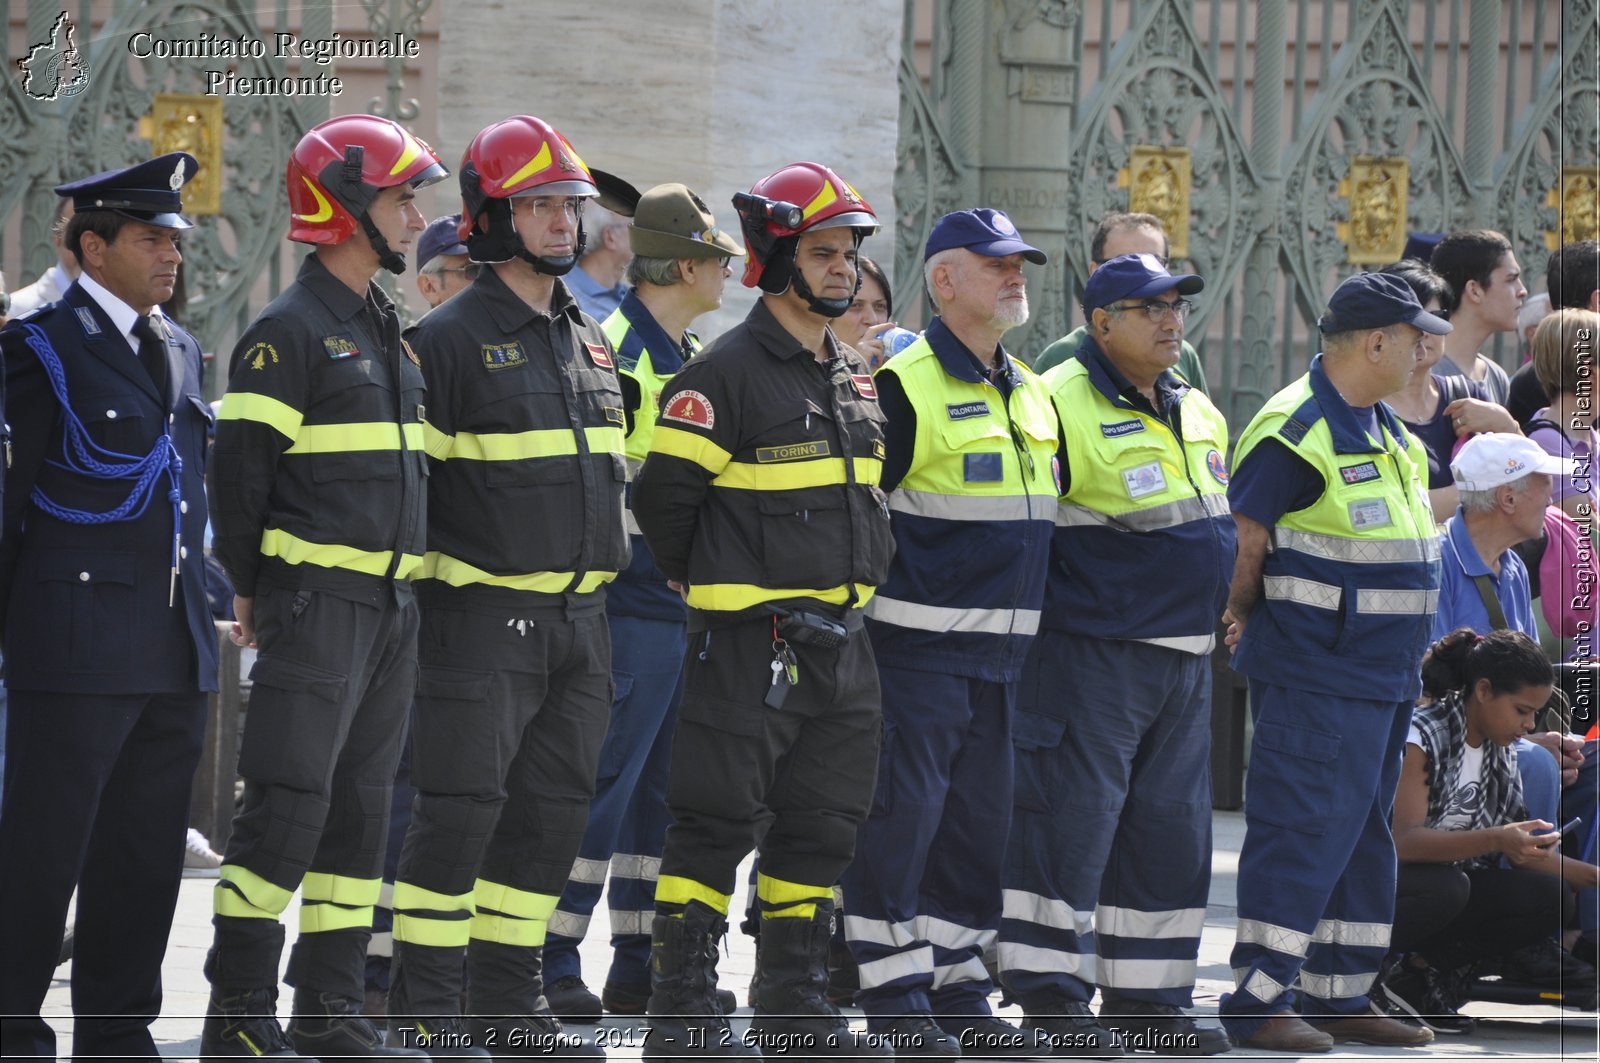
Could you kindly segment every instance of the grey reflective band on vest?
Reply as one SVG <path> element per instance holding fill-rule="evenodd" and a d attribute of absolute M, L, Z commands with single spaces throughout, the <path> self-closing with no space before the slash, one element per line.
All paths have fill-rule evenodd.
<path fill-rule="evenodd" d="M 1272 541 L 1274 549 L 1285 549 L 1336 562 L 1355 564 L 1397 564 L 1431 562 L 1441 557 L 1438 536 L 1421 539 L 1384 539 L 1344 538 L 1278 527 L 1273 530 Z"/>
<path fill-rule="evenodd" d="M 1229 515 L 1230 511 L 1225 493 L 1216 493 L 1179 499 L 1146 509 L 1134 510 L 1113 516 L 1073 503 L 1063 501 L 1058 504 L 1055 519 L 1056 527 L 1104 526 L 1117 530 L 1136 532 L 1152 532 L 1206 519 Z"/>
<path fill-rule="evenodd" d="M 1043 496 L 1031 497 L 1026 495 L 984 496 L 947 495 L 935 492 L 911 490 L 901 487 L 890 493 L 889 504 L 891 511 L 920 517 L 955 521 L 988 522 L 1046 519 L 1051 510 L 1052 500 Z"/>
<path fill-rule="evenodd" d="M 1438 598 L 1437 589 L 1358 589 L 1356 593 L 1356 612 L 1368 615 L 1422 615 L 1436 610 Z M 1342 600 L 1342 592 L 1340 587 L 1300 577 L 1271 575 L 1262 577 L 1266 598 L 1327 610 L 1339 610 Z"/>
<path fill-rule="evenodd" d="M 938 632 L 963 632 L 1005 635 L 1035 635 L 1039 628 L 1041 611 L 1033 610 L 936 607 L 887 598 L 878 593 L 865 606 L 866 615 L 878 621 L 914 629 Z"/>
<path fill-rule="evenodd" d="M 625 506 L 623 510 L 623 520 L 625 529 L 628 535 L 633 536 L 642 536 L 642 531 L 633 512 L 631 506 Z"/>

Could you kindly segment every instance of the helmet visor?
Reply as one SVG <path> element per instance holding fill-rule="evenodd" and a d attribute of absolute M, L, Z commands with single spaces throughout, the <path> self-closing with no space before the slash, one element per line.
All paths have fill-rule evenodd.
<path fill-rule="evenodd" d="M 847 212 L 830 217 L 814 224 L 803 226 L 802 231 L 820 230 L 841 227 L 850 227 L 864 230 L 863 237 L 872 235 L 878 231 L 879 223 L 874 215 L 864 212 Z"/>
<path fill-rule="evenodd" d="M 576 180 L 566 180 L 546 183 L 530 187 L 513 194 L 510 198 L 521 198 L 537 196 L 562 196 L 595 197 L 599 194 L 596 186 L 588 181 Z"/>

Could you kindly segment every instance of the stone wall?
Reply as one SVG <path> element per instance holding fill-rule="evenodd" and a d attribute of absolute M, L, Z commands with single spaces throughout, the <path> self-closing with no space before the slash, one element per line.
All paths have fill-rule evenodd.
<path fill-rule="evenodd" d="M 438 148 L 453 169 L 478 129 L 511 113 L 529 113 L 545 120 L 564 133 L 587 163 L 620 175 L 643 190 L 657 183 L 682 180 L 709 201 L 721 226 L 737 230 L 730 195 L 789 162 L 810 159 L 832 166 L 867 198 L 888 229 L 892 224 L 902 6 L 899 0 L 808 0 L 792 3 L 753 3 L 748 0 L 543 0 L 537 5 L 507 0 L 450 4 L 441 21 L 438 73 Z M 696 326 L 703 336 L 715 336 L 744 316 L 755 296 L 739 284 L 737 267 L 721 310 Z M 886 231 L 866 243 L 864 252 L 892 267 L 892 241 Z M 460 203 L 441 187 L 429 216 L 458 209 Z"/>

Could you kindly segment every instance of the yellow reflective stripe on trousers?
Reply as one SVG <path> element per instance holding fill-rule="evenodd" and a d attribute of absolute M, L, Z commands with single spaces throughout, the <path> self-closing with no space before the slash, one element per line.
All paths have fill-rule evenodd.
<path fill-rule="evenodd" d="M 304 901 L 327 901 L 348 906 L 371 906 L 377 903 L 381 895 L 383 883 L 381 878 L 362 879 L 325 873 L 310 872 L 304 877 L 301 888 Z"/>
<path fill-rule="evenodd" d="M 443 912 L 458 911 L 472 911 L 474 907 L 474 894 L 470 891 L 464 894 L 450 895 L 435 892 L 403 881 L 395 882 L 393 894 L 393 907 L 396 911 L 405 910 L 426 910 Z"/>
<path fill-rule="evenodd" d="M 339 904 L 323 902 L 319 903 L 302 903 L 299 913 L 299 925 L 301 933 L 314 933 L 356 928 L 371 928 L 373 920 L 374 906 L 351 907 Z"/>
<path fill-rule="evenodd" d="M 491 914 L 479 913 L 470 922 L 470 939 L 526 947 L 538 947 L 545 943 L 547 935 L 547 923 L 543 920 L 526 920 Z"/>
<path fill-rule="evenodd" d="M 470 918 L 442 919 L 417 916 L 396 910 L 393 923 L 393 938 L 396 942 L 439 947 L 466 947 L 471 935 L 471 922 Z"/>
<path fill-rule="evenodd" d="M 731 462 L 731 454 L 706 437 L 657 423 L 652 440 L 652 453 L 660 453 L 680 458 L 695 463 L 714 475 L 718 474 Z"/>
<path fill-rule="evenodd" d="M 818 902 L 832 900 L 832 891 L 830 887 L 791 882 L 772 877 L 758 871 L 757 880 L 757 896 L 761 903 L 761 918 L 811 918 L 815 916 Z"/>
<path fill-rule="evenodd" d="M 219 871 L 219 882 L 214 891 L 214 910 L 216 914 L 231 917 L 276 919 L 287 907 L 295 891 L 280 887 L 239 865 L 223 864 Z"/>
<path fill-rule="evenodd" d="M 297 439 L 302 424 L 303 414 L 279 400 L 262 394 L 229 391 L 225 396 L 217 416 L 218 421 L 231 420 L 249 420 L 268 425 L 292 442 Z"/>
<path fill-rule="evenodd" d="M 771 601 L 807 598 L 830 604 L 845 604 L 850 599 L 850 587 L 845 585 L 826 589 L 770 588 L 752 584 L 691 584 L 686 599 L 688 606 L 702 610 L 735 612 Z M 857 605 L 872 599 L 876 588 L 863 584 L 854 584 Z"/>
<path fill-rule="evenodd" d="M 1042 611 L 1005 608 L 954 608 L 933 606 L 884 597 L 880 593 L 866 605 L 866 614 L 876 620 L 904 627 L 935 632 L 966 632 L 1005 635 L 1034 635 L 1038 632 Z"/>
<path fill-rule="evenodd" d="M 559 901 L 559 896 L 543 894 L 517 889 L 508 885 L 480 879 L 476 882 L 474 893 L 478 913 L 489 910 L 520 919 L 547 921 Z"/>
<path fill-rule="evenodd" d="M 437 551 L 428 551 L 421 565 L 417 578 L 435 578 L 451 586 L 486 585 L 550 594 L 566 592 L 573 581 L 574 572 L 544 572 L 513 575 L 495 575 L 461 560 Z M 572 593 L 585 593 L 595 590 L 615 577 L 618 573 L 610 571 L 592 571 L 585 574 Z"/>
<path fill-rule="evenodd" d="M 725 894 L 697 881 L 677 876 L 665 875 L 657 879 L 656 900 L 659 905 L 664 904 L 684 906 L 691 901 L 699 901 L 724 916 L 728 914 L 731 902 L 731 895 Z"/>
<path fill-rule="evenodd" d="M 260 551 L 264 556 L 275 557 L 289 564 L 311 564 L 327 568 L 338 568 L 380 576 L 387 575 L 392 557 L 392 551 L 363 551 L 346 545 L 314 543 L 300 538 L 282 529 L 268 529 L 263 532 Z M 422 566 L 423 559 L 420 555 L 403 554 L 396 572 L 396 578 L 408 578 Z"/>
<path fill-rule="evenodd" d="M 570 428 L 557 429 L 542 429 L 511 433 L 456 433 L 449 449 L 449 459 L 456 460 L 508 461 L 545 457 L 571 456 L 579 453 L 575 434 Z M 623 429 L 610 425 L 589 427 L 583 430 L 588 451 L 598 453 L 622 453 L 624 448 Z"/>
<path fill-rule="evenodd" d="M 711 483 L 718 487 L 751 490 L 790 490 L 847 484 L 846 465 L 843 458 L 821 458 L 812 460 L 767 464 L 730 461 Z M 882 461 L 875 458 L 853 458 L 854 483 L 876 485 L 881 481 Z"/>
<path fill-rule="evenodd" d="M 421 423 L 397 425 L 392 422 L 302 425 L 294 444 L 285 453 L 295 455 L 365 451 L 400 451 L 400 441 L 403 433 L 406 450 L 420 451 L 425 448 L 425 428 Z"/>

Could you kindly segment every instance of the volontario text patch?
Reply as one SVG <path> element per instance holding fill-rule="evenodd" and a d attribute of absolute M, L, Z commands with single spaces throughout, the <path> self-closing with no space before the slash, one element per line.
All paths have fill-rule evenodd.
<path fill-rule="evenodd" d="M 949 419 L 956 421 L 980 417 L 988 417 L 991 411 L 986 400 L 977 400 L 969 402 L 956 404 L 948 404 L 946 408 Z"/>

